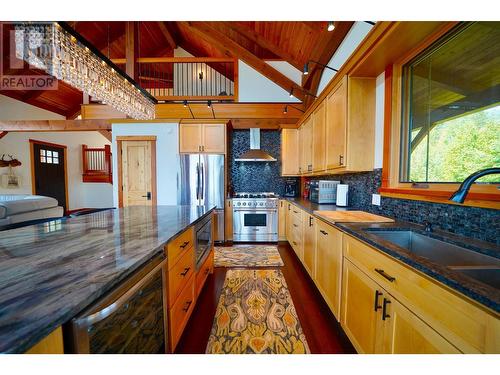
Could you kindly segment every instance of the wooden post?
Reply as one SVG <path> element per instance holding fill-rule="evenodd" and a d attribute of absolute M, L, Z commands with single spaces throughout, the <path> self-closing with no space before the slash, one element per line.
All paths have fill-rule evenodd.
<path fill-rule="evenodd" d="M 138 54 L 137 47 L 138 46 L 137 39 L 137 32 L 138 30 L 137 23 L 132 21 L 127 21 L 125 28 L 125 42 L 126 64 L 126 74 L 132 78 L 137 81 L 138 73 L 136 67 L 136 59 Z"/>

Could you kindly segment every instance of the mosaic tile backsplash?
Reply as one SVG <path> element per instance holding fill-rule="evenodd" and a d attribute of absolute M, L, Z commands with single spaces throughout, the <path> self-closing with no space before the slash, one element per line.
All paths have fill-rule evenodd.
<path fill-rule="evenodd" d="M 349 185 L 349 206 L 358 209 L 395 218 L 401 220 L 413 222 L 421 224 L 425 221 L 430 221 L 435 227 L 449 232 L 490 242 L 500 245 L 500 214 L 499 210 L 426 202 L 382 197 L 380 206 L 371 205 L 371 195 L 377 192 L 381 182 L 381 169 L 377 169 L 372 172 L 329 176 L 323 176 L 314 179 L 338 180 Z"/>
<path fill-rule="evenodd" d="M 281 177 L 281 143 L 280 138 L 281 132 L 272 130 L 261 130 L 261 149 L 267 152 L 279 161 L 273 162 L 235 162 L 234 160 L 250 149 L 250 134 L 249 130 L 233 130 L 230 141 L 229 159 L 230 181 L 234 192 L 274 192 L 282 196 L 285 191 L 285 182 L 288 178 Z"/>

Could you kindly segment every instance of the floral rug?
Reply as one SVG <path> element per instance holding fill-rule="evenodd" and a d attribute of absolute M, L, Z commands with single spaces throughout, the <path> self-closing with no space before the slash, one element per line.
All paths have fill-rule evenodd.
<path fill-rule="evenodd" d="M 228 270 L 215 316 L 213 325 L 206 350 L 206 354 L 306 354 L 310 352 L 283 275 L 280 270 L 250 270 L 237 269 Z"/>
<path fill-rule="evenodd" d="M 278 267 L 284 265 L 276 246 L 262 245 L 248 245 L 246 246 L 224 247 L 215 247 L 214 262 L 214 267 Z"/>

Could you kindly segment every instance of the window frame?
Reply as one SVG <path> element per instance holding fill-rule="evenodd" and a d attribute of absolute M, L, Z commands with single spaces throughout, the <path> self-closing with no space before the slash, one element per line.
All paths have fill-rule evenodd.
<path fill-rule="evenodd" d="M 426 201 L 438 203 L 458 204 L 447 199 L 459 188 L 460 183 L 449 183 L 435 182 L 421 183 L 401 182 L 402 153 L 405 147 L 402 143 L 402 135 L 404 116 L 403 108 L 405 104 L 403 96 L 403 66 L 414 59 L 447 33 L 452 32 L 455 27 L 460 26 L 460 22 L 449 22 L 436 32 L 432 34 L 421 43 L 417 45 L 407 54 L 385 69 L 384 126 L 384 154 L 383 159 L 382 182 L 380 190 L 381 196 L 404 199 Z M 462 205 L 469 206 L 500 209 L 500 184 L 473 184 L 465 201 Z"/>

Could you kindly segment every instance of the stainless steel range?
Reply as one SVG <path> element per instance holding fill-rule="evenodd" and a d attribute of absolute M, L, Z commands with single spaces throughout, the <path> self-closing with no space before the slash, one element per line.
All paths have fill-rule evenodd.
<path fill-rule="evenodd" d="M 278 196 L 273 193 L 236 193 L 233 198 L 233 242 L 278 242 Z"/>

